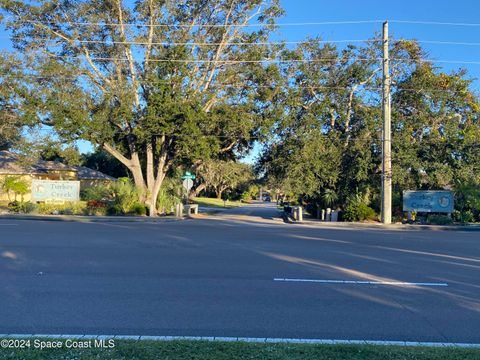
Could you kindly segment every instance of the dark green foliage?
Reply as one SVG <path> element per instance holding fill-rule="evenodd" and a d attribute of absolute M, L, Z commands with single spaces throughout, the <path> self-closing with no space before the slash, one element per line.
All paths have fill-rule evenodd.
<path fill-rule="evenodd" d="M 430 224 L 439 225 L 447 225 L 452 224 L 453 220 L 449 216 L 445 215 L 435 214 L 429 214 L 427 218 L 427 222 Z"/>
<path fill-rule="evenodd" d="M 257 168 L 258 174 L 263 175 L 270 186 L 293 194 L 312 209 L 336 207 L 346 210 L 348 219 L 373 218 L 372 212 L 367 207 L 380 211 L 381 160 L 381 102 L 377 92 L 362 87 L 381 84 L 381 68 L 374 59 L 380 55 L 380 47 L 375 43 L 363 48 L 351 46 L 342 52 L 329 44 L 324 45 L 313 41 L 287 53 L 296 59 L 332 58 L 332 63 L 302 63 L 282 69 L 290 84 L 284 84 L 281 115 L 272 127 L 272 141 L 266 145 Z M 480 161 L 480 120 L 480 107 L 478 99 L 470 88 L 471 81 L 463 70 L 447 74 L 440 71 L 427 62 L 418 62 L 417 58 L 426 56 L 416 42 L 400 41 L 393 44 L 391 51 L 393 57 L 406 60 L 393 65 L 392 75 L 396 85 L 392 91 L 392 106 L 394 213 L 400 219 L 402 215 L 401 193 L 405 190 L 456 189 L 456 209 L 476 211 L 479 207 Z M 360 208 L 348 203 L 353 190 L 368 195 L 368 200 Z M 354 57 L 362 57 L 366 61 L 354 62 Z"/>
<path fill-rule="evenodd" d="M 352 196 L 347 199 L 347 204 L 344 211 L 343 215 L 343 219 L 347 221 L 357 221 L 374 220 L 378 220 L 377 216 L 374 210 L 367 205 L 364 197 L 359 194 Z"/>
<path fill-rule="evenodd" d="M 94 153 L 82 154 L 81 161 L 83 166 L 99 171 L 105 174 L 116 178 L 127 177 L 129 176 L 128 169 L 118 160 L 107 152 L 100 149 L 97 149 Z"/>
<path fill-rule="evenodd" d="M 179 178 L 170 177 L 165 179 L 160 190 L 159 195 L 157 201 L 157 208 L 161 214 L 170 214 L 173 210 L 176 205 L 182 202 L 182 195 L 184 191 Z"/>
<path fill-rule="evenodd" d="M 36 211 L 37 207 L 36 205 L 30 202 L 16 201 L 16 200 L 8 204 L 8 209 L 13 212 L 18 213 L 25 214 L 29 214 L 35 211 Z"/>

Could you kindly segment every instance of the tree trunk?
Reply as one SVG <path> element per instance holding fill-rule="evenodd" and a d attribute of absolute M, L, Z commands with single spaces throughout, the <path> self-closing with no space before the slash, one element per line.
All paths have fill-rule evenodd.
<path fill-rule="evenodd" d="M 147 179 L 147 184 L 145 181 L 138 152 L 133 152 L 130 160 L 124 156 L 117 150 L 108 144 L 104 144 L 104 149 L 125 165 L 132 173 L 135 185 L 139 188 L 143 190 L 141 195 L 140 202 L 145 203 L 149 209 L 149 216 L 153 217 L 157 215 L 157 210 L 156 203 L 160 189 L 168 169 L 166 151 L 161 155 L 157 166 L 156 177 L 154 176 L 152 146 L 147 147 L 146 151 L 147 169 L 146 167 Z"/>
<path fill-rule="evenodd" d="M 203 182 L 202 184 L 199 184 L 194 190 L 190 192 L 189 199 L 191 200 L 195 197 L 197 197 L 200 193 L 202 191 L 206 188 L 206 186 Z"/>
<path fill-rule="evenodd" d="M 222 199 L 223 190 L 216 190 L 216 193 L 217 199 Z"/>

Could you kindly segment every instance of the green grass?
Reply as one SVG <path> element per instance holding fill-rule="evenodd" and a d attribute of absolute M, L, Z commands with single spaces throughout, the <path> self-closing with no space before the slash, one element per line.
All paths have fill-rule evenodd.
<path fill-rule="evenodd" d="M 442 348 L 404 347 L 394 346 L 319 345 L 297 344 L 268 344 L 233 342 L 179 341 L 138 341 L 116 340 L 114 349 L 68 349 L 64 347 L 60 349 L 0 349 L 0 359 L 20 359 L 24 360 L 37 359 L 129 359 L 149 360 L 154 359 L 223 359 L 227 360 L 236 359 L 283 359 L 287 360 L 304 359 L 355 359 L 360 360 L 393 359 L 434 359 L 438 360 L 455 359 L 480 359 L 480 349 Z"/>
<path fill-rule="evenodd" d="M 220 199 L 212 198 L 198 197 L 194 199 L 195 203 L 200 205 L 201 206 L 224 208 L 224 201 Z M 227 200 L 226 203 L 226 207 L 229 208 L 243 206 L 246 204 L 239 202 L 241 201 L 231 201 Z"/>

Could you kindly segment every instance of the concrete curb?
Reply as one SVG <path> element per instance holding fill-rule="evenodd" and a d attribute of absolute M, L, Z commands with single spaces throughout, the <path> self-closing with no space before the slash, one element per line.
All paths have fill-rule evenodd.
<path fill-rule="evenodd" d="M 320 228 L 361 228 L 370 229 L 393 230 L 411 230 L 448 231 L 464 231 L 471 232 L 480 231 L 480 225 L 431 225 L 397 224 L 386 225 L 378 223 L 366 223 L 344 222 L 325 222 L 313 220 L 309 220 L 297 221 L 282 211 L 282 217 L 286 223 L 310 226 L 314 226 Z"/>
<path fill-rule="evenodd" d="M 361 223 L 343 222 L 326 222 L 307 220 L 302 221 L 304 222 L 294 222 L 294 223 L 303 225 L 319 227 L 320 228 L 361 228 L 370 229 L 393 230 L 409 230 L 413 231 L 418 230 L 441 231 L 464 231 L 471 232 L 480 231 L 480 225 L 421 225 L 399 224 L 384 225 L 384 224 Z"/>
<path fill-rule="evenodd" d="M 86 216 L 64 215 L 18 215 L 8 214 L 6 215 L 0 215 L 0 220 L 19 220 L 42 221 L 53 221 L 76 222 L 90 223 L 101 222 L 125 222 L 148 223 L 157 223 L 181 221 L 186 219 L 189 217 L 183 218 L 170 217 L 160 218 L 139 217 L 131 216 Z"/>
<path fill-rule="evenodd" d="M 199 341 L 222 342 L 271 343 L 309 344 L 328 345 L 365 345 L 388 346 L 415 347 L 445 347 L 468 348 L 480 348 L 480 344 L 472 343 L 434 342 L 397 341 L 365 340 L 323 339 L 280 338 L 264 338 L 242 337 L 223 337 L 201 336 L 154 336 L 132 335 L 86 335 L 74 334 L 70 335 L 62 334 L 0 334 L 0 339 L 25 339 L 34 338 L 57 339 L 94 340 L 106 340 L 110 339 L 142 341 Z"/>

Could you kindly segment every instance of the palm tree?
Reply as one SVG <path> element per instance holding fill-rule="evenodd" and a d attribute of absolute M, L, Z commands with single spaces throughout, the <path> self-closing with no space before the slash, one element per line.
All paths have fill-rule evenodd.
<path fill-rule="evenodd" d="M 325 206 L 330 207 L 334 205 L 337 202 L 338 198 L 338 194 L 332 189 L 325 189 L 322 196 L 322 199 L 325 205 Z"/>

